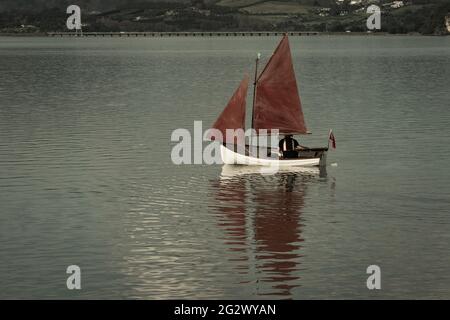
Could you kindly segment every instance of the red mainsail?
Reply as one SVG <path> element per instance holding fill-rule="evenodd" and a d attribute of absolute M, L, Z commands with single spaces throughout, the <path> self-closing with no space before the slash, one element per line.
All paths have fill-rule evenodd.
<path fill-rule="evenodd" d="M 253 113 L 253 127 L 258 132 L 262 129 L 267 129 L 269 134 L 271 129 L 278 129 L 280 134 L 306 134 L 307 130 L 304 119 L 293 66 L 289 43 L 287 35 L 285 35 L 281 41 L 264 69 L 260 75 L 256 82 L 256 94 Z"/>
<path fill-rule="evenodd" d="M 235 141 L 226 141 L 226 129 L 245 129 L 245 115 L 246 99 L 249 79 L 247 75 L 246 75 L 235 92 L 225 108 L 221 114 L 212 127 L 221 131 L 223 138 L 221 142 L 230 143 L 235 143 Z M 209 137 L 213 140 L 220 140 L 215 137 L 210 134 Z"/>

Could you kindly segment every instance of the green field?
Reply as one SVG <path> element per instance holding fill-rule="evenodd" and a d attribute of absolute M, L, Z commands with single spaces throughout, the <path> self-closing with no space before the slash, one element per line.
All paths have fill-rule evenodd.
<path fill-rule="evenodd" d="M 286 2 L 266 1 L 268 2 L 263 2 L 248 6 L 240 9 L 241 12 L 246 12 L 252 14 L 305 14 L 309 12 L 312 8 L 311 6 L 303 5 L 296 2 Z"/>
<path fill-rule="evenodd" d="M 256 0 L 220 0 L 220 1 L 216 3 L 216 5 L 221 6 L 234 8 L 238 8 L 250 6 L 254 4 L 265 2 L 266 1 Z"/>

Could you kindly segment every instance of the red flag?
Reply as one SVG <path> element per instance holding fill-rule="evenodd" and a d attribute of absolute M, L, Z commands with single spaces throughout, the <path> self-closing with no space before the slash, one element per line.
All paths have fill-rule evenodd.
<path fill-rule="evenodd" d="M 336 140 L 334 135 L 331 129 L 330 128 L 329 135 L 328 145 L 330 145 L 330 142 L 332 147 L 334 149 L 336 149 Z"/>

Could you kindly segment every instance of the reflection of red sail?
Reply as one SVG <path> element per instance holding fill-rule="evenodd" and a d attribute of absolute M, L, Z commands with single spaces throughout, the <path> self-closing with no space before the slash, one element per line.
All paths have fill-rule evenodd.
<path fill-rule="evenodd" d="M 247 277 L 241 282 L 252 282 L 256 280 L 258 295 L 266 295 L 290 297 L 292 288 L 298 287 L 299 242 L 304 241 L 301 237 L 301 226 L 299 221 L 304 202 L 304 185 L 295 186 L 297 175 L 288 174 L 275 177 L 276 181 L 268 184 L 253 176 L 233 178 L 215 182 L 211 185 L 214 191 L 214 203 L 211 207 L 217 215 L 218 225 L 225 233 L 225 243 L 232 254 L 228 254 L 228 261 L 239 261 L 236 269 Z M 248 278 L 249 272 L 256 268 L 257 272 L 256 279 Z M 253 267 L 251 263 L 256 263 Z"/>
<path fill-rule="evenodd" d="M 291 189 L 294 185 L 296 175 L 283 177 L 286 188 L 279 188 L 276 193 L 262 190 L 255 193 L 255 202 L 257 206 L 255 216 L 255 240 L 258 244 L 257 251 L 257 259 L 264 262 L 258 267 L 265 271 L 266 277 L 261 280 L 265 282 L 274 282 L 273 288 L 279 290 L 276 292 L 269 292 L 265 294 L 289 295 L 292 288 L 298 286 L 288 282 L 299 278 L 293 274 L 297 269 L 299 254 L 296 252 L 299 247 L 299 242 L 301 241 L 299 220 L 303 203 L 303 191 L 292 193 Z"/>
<path fill-rule="evenodd" d="M 219 181 L 213 183 L 214 188 L 218 188 L 215 194 L 215 200 L 222 205 L 215 206 L 215 210 L 218 214 L 219 225 L 225 232 L 225 243 L 229 248 L 230 251 L 242 253 L 229 259 L 231 261 L 247 261 L 248 257 L 245 252 L 247 245 L 246 241 L 247 237 L 246 226 L 246 203 L 245 180 L 229 180 L 227 181 Z M 247 263 L 242 265 L 238 269 L 243 269 L 243 273 L 247 273 L 248 267 Z"/>
<path fill-rule="evenodd" d="M 253 118 L 253 127 L 258 131 L 261 129 L 278 129 L 280 134 L 292 133 L 293 134 L 306 134 L 307 130 L 304 119 L 291 56 L 288 37 L 284 36 L 277 48 L 259 77 L 256 84 L 256 93 Z"/>
<path fill-rule="evenodd" d="M 236 141 L 226 141 L 226 129 L 245 129 L 245 114 L 246 100 L 248 85 L 249 80 L 247 74 L 223 111 L 212 127 L 221 131 L 223 138 L 221 142 L 232 143 L 236 144 Z M 220 140 L 210 135 L 209 139 L 216 140 Z"/>

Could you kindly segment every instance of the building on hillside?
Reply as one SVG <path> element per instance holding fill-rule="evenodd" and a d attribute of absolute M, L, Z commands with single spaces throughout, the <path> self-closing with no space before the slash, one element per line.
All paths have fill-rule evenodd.
<path fill-rule="evenodd" d="M 404 6 L 404 2 L 402 1 L 393 1 L 390 7 L 393 8 L 399 8 Z"/>
<path fill-rule="evenodd" d="M 329 16 L 331 8 L 322 8 L 318 10 L 318 15 L 322 17 Z"/>
<path fill-rule="evenodd" d="M 450 14 L 449 14 L 445 17 L 445 21 L 447 32 L 449 32 L 450 34 Z"/>

